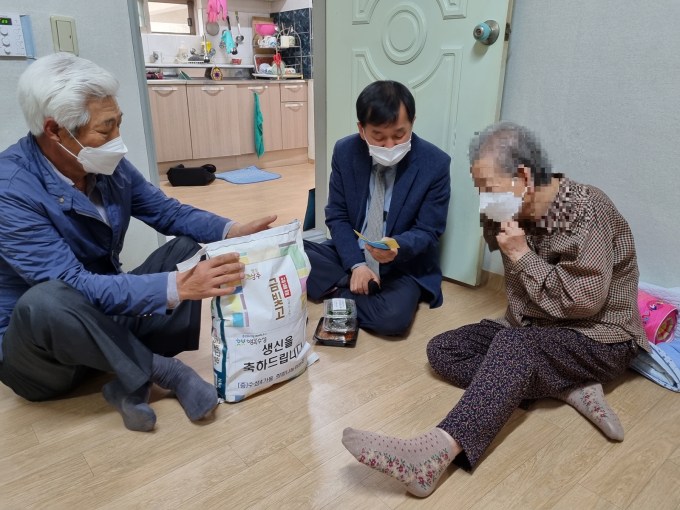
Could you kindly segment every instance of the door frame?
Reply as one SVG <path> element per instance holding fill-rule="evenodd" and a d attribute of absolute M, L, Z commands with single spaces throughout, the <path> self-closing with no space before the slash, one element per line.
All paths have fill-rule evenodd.
<path fill-rule="evenodd" d="M 149 178 L 152 185 L 159 187 L 159 177 L 153 126 L 152 121 L 150 101 L 149 99 L 144 55 L 141 34 L 140 20 L 138 6 L 138 0 L 127 0 L 132 39 L 133 50 L 135 58 L 136 76 L 139 92 L 141 107 L 141 111 L 147 149 L 147 157 L 149 168 Z M 167 241 L 166 236 L 157 232 L 158 247 L 163 246 Z"/>
<path fill-rule="evenodd" d="M 314 70 L 314 109 L 315 151 L 315 231 L 323 232 L 325 236 L 327 232 L 325 226 L 325 206 L 328 200 L 328 176 L 327 129 L 327 106 L 326 39 L 326 0 L 313 0 L 312 15 L 312 25 L 317 36 L 314 40 L 312 51 Z"/>

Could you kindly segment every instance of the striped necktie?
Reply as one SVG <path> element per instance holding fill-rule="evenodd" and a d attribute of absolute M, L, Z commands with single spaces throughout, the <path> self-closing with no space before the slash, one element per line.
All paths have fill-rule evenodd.
<path fill-rule="evenodd" d="M 384 213 L 385 193 L 385 172 L 387 167 L 376 163 L 374 186 L 369 209 L 365 236 L 372 241 L 377 241 L 383 238 Z M 370 254 L 367 249 L 365 252 L 365 258 L 368 267 L 379 277 L 379 264 Z"/>

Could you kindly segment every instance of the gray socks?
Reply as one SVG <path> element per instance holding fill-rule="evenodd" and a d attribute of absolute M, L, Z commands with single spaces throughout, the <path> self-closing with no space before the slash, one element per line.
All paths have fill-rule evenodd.
<path fill-rule="evenodd" d="M 204 380 L 192 369 L 179 360 L 154 354 L 152 364 L 151 381 L 163 388 L 174 392 L 188 417 L 192 420 L 198 420 L 204 417 L 214 409 L 218 404 L 216 388 Z"/>
<path fill-rule="evenodd" d="M 126 428 L 135 431 L 149 431 L 154 428 L 156 421 L 156 416 L 153 410 L 148 404 L 149 394 L 150 396 L 151 381 L 145 384 L 133 393 L 126 392 L 119 380 L 116 379 L 104 385 L 102 391 L 103 395 L 107 402 L 118 410 L 122 417 Z"/>

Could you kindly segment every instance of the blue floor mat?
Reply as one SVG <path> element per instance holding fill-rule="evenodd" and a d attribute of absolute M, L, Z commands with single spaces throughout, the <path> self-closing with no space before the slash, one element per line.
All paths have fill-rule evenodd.
<path fill-rule="evenodd" d="M 221 179 L 234 184 L 248 184 L 262 182 L 281 178 L 281 175 L 265 171 L 260 169 L 255 166 L 251 166 L 242 169 L 220 173 L 215 175 L 216 178 Z"/>

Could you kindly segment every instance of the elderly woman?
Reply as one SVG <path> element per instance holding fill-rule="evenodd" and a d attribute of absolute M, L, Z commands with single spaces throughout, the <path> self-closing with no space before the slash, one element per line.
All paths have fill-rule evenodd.
<path fill-rule="evenodd" d="M 27 400 L 38 401 L 60 396 L 74 388 L 91 369 L 114 372 L 118 377 L 103 387 L 104 398 L 120 412 L 127 428 L 146 432 L 155 426 L 156 416 L 147 403 L 152 382 L 174 391 L 190 420 L 199 420 L 217 405 L 215 388 L 182 363 L 167 356 L 198 347 L 201 299 L 233 292 L 233 286 L 243 275 L 235 253 L 200 263 L 194 270 L 179 275 L 175 270 L 176 264 L 196 253 L 200 243 L 257 232 L 276 219 L 271 217 L 244 225 L 173 201 L 152 185 L 124 157 L 127 151 L 119 132 L 122 115 L 115 97 L 119 83 L 111 74 L 91 62 L 66 53 L 58 53 L 35 61 L 20 78 L 18 96 L 31 133 L 0 154 L 0 381 Z M 119 258 L 131 217 L 141 220 L 162 234 L 179 236 L 152 254 L 140 268 L 124 273 Z"/>
<path fill-rule="evenodd" d="M 434 489 L 440 474 L 452 462 L 470 472 L 516 408 L 538 398 L 551 397 L 565 400 L 594 422 L 610 439 L 623 440 L 623 430 L 616 416 L 604 400 L 601 384 L 620 376 L 641 349 L 649 350 L 637 307 L 638 270 L 633 238 L 628 224 L 607 196 L 595 187 L 577 183 L 552 172 L 546 156 L 530 132 L 511 123 L 499 123 L 479 135 L 471 144 L 471 172 L 480 193 L 480 204 L 486 240 L 491 250 L 502 250 L 509 305 L 504 319 L 474 324 L 440 334 L 430 341 L 427 352 L 431 366 L 440 376 L 467 391 L 439 426 L 418 437 L 406 440 L 350 429 L 344 431 L 343 443 L 358 460 L 402 481 L 408 491 L 418 496 L 428 496 Z"/>

